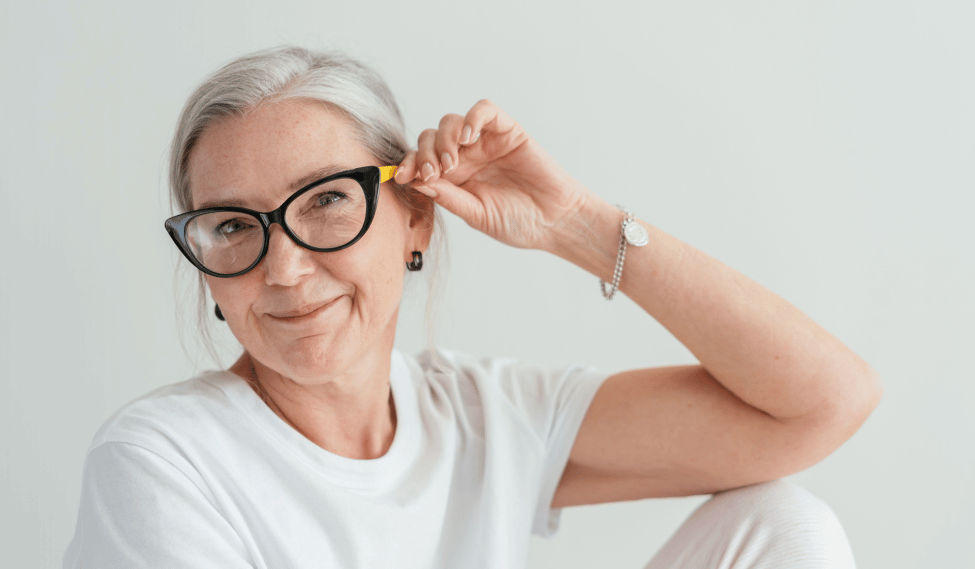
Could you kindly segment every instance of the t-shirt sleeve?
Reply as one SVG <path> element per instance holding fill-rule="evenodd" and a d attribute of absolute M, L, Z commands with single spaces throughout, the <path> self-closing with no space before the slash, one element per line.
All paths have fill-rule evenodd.
<path fill-rule="evenodd" d="M 498 384 L 512 408 L 541 444 L 542 448 L 537 480 L 538 490 L 531 532 L 542 537 L 550 537 L 558 528 L 561 510 L 550 507 L 566 465 L 581 424 L 595 394 L 609 374 L 592 369 L 575 366 L 553 369 L 512 360 L 490 358 L 479 363 Z"/>
<path fill-rule="evenodd" d="M 533 533 L 542 537 L 551 537 L 559 527 L 561 508 L 551 508 L 552 501 L 568 461 L 573 446 L 585 415 L 595 394 L 608 374 L 591 369 L 569 368 L 556 373 L 551 379 L 549 404 L 545 410 L 549 416 L 543 431 L 546 451 L 541 474 L 539 495 L 533 523 Z"/>
<path fill-rule="evenodd" d="M 75 534 L 65 553 L 63 569 L 88 568 L 179 568 L 184 569 L 217 567 L 235 569 L 252 568 L 242 541 L 226 520 L 216 509 L 204 490 L 189 475 L 162 456 L 135 444 L 109 441 L 89 451 L 85 465 L 79 514 Z"/>

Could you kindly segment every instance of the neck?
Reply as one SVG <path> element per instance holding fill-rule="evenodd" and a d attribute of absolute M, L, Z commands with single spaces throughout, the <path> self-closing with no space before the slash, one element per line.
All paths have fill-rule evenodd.
<path fill-rule="evenodd" d="M 344 457 L 358 459 L 373 459 L 385 455 L 392 443 L 396 426 L 396 414 L 389 381 L 390 373 L 390 358 L 385 358 L 368 370 L 361 369 L 353 376 L 349 374 L 313 383 L 307 381 L 297 382 L 266 367 L 245 352 L 229 370 L 244 378 L 274 413 L 309 440 L 325 450 Z"/>

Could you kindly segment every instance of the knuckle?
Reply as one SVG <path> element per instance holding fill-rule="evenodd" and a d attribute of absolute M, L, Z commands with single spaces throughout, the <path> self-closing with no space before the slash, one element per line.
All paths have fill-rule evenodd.
<path fill-rule="evenodd" d="M 441 128 L 442 129 L 458 122 L 464 118 L 459 115 L 455 114 L 448 114 L 443 116 L 439 123 Z"/>

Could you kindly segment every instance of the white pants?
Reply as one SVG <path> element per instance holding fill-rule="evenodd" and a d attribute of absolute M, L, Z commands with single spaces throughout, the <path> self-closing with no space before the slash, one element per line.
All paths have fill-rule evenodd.
<path fill-rule="evenodd" d="M 644 569 L 757 569 L 790 568 L 802 569 L 825 568 L 854 569 L 855 565 L 850 545 L 836 516 L 826 504 L 803 489 L 789 482 L 779 480 L 718 493 L 693 513 Z"/>

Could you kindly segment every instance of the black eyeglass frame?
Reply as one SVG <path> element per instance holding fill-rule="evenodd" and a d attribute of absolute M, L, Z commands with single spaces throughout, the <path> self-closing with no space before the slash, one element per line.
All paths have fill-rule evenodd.
<path fill-rule="evenodd" d="M 245 208 L 229 206 L 199 209 L 174 216 L 165 221 L 165 228 L 182 254 L 199 270 L 214 277 L 231 278 L 245 274 L 260 264 L 269 249 L 270 225 L 276 222 L 295 243 L 307 249 L 317 252 L 332 252 L 342 250 L 356 243 L 368 230 L 374 218 L 377 208 L 381 182 L 392 177 L 377 166 L 366 166 L 333 174 L 313 182 L 299 189 L 293 194 L 277 209 L 267 212 L 260 212 Z M 316 248 L 302 241 L 289 227 L 285 219 L 285 213 L 290 204 L 307 192 L 325 183 L 344 178 L 352 179 L 359 183 L 366 197 L 366 213 L 362 228 L 353 239 L 341 246 L 329 248 Z M 186 233 L 186 227 L 191 220 L 201 215 L 218 212 L 232 212 L 248 214 L 258 219 L 261 223 L 264 239 L 261 251 L 254 262 L 243 270 L 230 274 L 217 273 L 204 266 L 191 251 Z"/>

